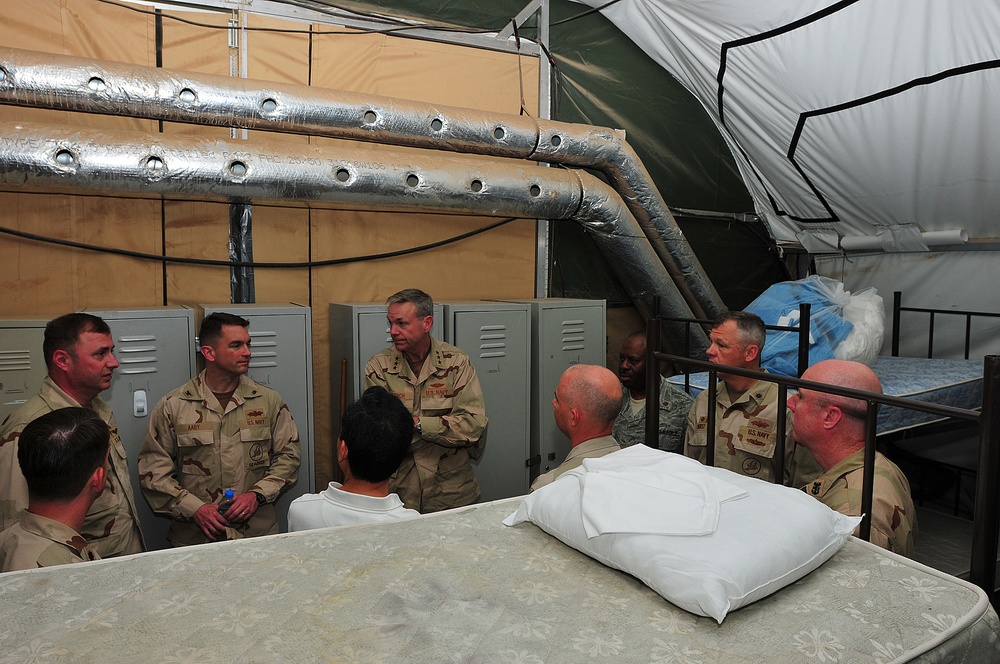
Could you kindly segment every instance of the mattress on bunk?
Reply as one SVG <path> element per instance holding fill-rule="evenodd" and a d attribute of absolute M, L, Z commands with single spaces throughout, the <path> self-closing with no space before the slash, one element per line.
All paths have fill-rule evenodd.
<path fill-rule="evenodd" d="M 982 360 L 936 359 L 878 356 L 872 366 L 882 385 L 884 394 L 966 409 L 981 408 L 983 365 Z M 882 406 L 879 411 L 877 430 L 879 434 L 887 434 L 945 419 L 940 416 L 909 409 Z M 708 372 L 690 374 L 690 393 L 695 396 L 707 388 Z M 684 375 L 676 375 L 667 379 L 670 383 L 684 388 Z"/>
<path fill-rule="evenodd" d="M 773 595 L 731 613 L 721 625 L 676 608 L 633 577 L 596 562 L 528 523 L 506 528 L 500 521 L 515 509 L 519 499 L 510 499 L 405 521 L 320 530 L 135 555 L 115 560 L 0 574 L 0 661 L 201 662 L 335 661 L 340 662 L 449 662 L 671 661 L 695 663 L 791 662 L 1000 661 L 1000 624 L 984 593 L 974 586 L 853 538 L 823 566 Z"/>

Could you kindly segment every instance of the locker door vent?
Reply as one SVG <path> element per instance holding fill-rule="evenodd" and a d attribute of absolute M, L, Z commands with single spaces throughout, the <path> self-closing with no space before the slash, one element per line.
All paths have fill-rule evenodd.
<path fill-rule="evenodd" d="M 566 351 L 575 351 L 584 349 L 586 346 L 586 338 L 585 321 L 581 319 L 563 321 L 561 327 L 561 341 L 562 345 L 561 350 Z"/>
<path fill-rule="evenodd" d="M 120 364 L 118 373 L 122 375 L 135 375 L 153 373 L 157 373 L 157 339 L 155 335 L 130 335 L 118 337 L 114 353 Z"/>
<path fill-rule="evenodd" d="M 479 358 L 490 358 L 505 357 L 507 353 L 507 330 L 506 325 L 499 324 L 497 325 L 488 325 L 480 327 L 480 343 L 479 347 L 480 351 Z"/>

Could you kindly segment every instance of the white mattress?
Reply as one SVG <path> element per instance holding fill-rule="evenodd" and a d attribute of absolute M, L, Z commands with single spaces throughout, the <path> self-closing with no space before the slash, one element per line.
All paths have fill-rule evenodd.
<path fill-rule="evenodd" d="M 137 555 L 119 559 L 0 575 L 0 662 L 47 661 L 151 662 L 520 662 L 659 661 L 697 663 L 791 662 L 1000 661 L 1000 622 L 977 587 L 854 539 L 821 568 L 774 595 L 730 614 L 722 625 L 677 609 L 633 578 L 591 560 L 528 523 L 509 529 L 499 522 L 515 509 L 517 498 L 406 521 L 314 531 Z"/>
<path fill-rule="evenodd" d="M 982 360 L 942 359 L 929 359 L 902 357 L 878 356 L 872 366 L 881 383 L 885 394 L 898 397 L 915 399 L 932 403 L 968 409 L 981 408 L 983 365 Z M 877 429 L 878 434 L 887 434 L 945 419 L 939 416 L 913 410 L 881 406 L 878 418 Z M 690 393 L 695 396 L 707 388 L 707 371 L 690 375 Z M 677 375 L 667 379 L 670 383 L 684 388 L 684 375 Z"/>

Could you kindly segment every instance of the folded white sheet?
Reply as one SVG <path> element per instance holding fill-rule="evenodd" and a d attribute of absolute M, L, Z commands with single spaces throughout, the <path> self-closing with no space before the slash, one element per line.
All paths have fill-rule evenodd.
<path fill-rule="evenodd" d="M 580 483 L 583 527 L 589 538 L 608 533 L 630 533 L 696 536 L 713 533 L 717 529 L 721 502 L 746 496 L 746 491 L 711 475 L 696 461 L 680 455 L 663 452 L 638 444 L 608 456 L 583 460 L 583 469 L 572 471 Z"/>

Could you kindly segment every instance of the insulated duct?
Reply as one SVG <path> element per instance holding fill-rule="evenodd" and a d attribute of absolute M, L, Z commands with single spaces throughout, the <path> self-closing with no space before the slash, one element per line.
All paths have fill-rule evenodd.
<path fill-rule="evenodd" d="M 0 103 L 16 105 L 319 136 L 505 157 L 584 167 L 600 171 L 625 202 L 688 305 L 687 309 L 701 318 L 713 318 L 727 310 L 637 155 L 618 133 L 611 129 L 451 107 L 289 84 L 185 72 L 0 47 Z M 679 308 L 665 312 L 682 317 Z"/>
<path fill-rule="evenodd" d="M 490 161 L 455 155 L 374 149 L 350 144 L 346 147 L 288 146 L 279 143 L 259 145 L 197 137 L 71 129 L 65 127 L 8 122 L 0 124 L 0 189 L 21 192 L 144 196 L 249 203 L 304 203 L 310 206 L 362 210 L 390 210 L 574 220 L 590 232 L 644 318 L 652 317 L 657 295 L 666 309 L 693 315 L 636 222 L 615 191 L 584 171 L 544 168 L 530 163 Z M 695 351 L 705 351 L 709 342 L 697 325 L 700 335 L 693 342 Z M 675 339 L 683 339 L 683 324 L 668 326 Z"/>

